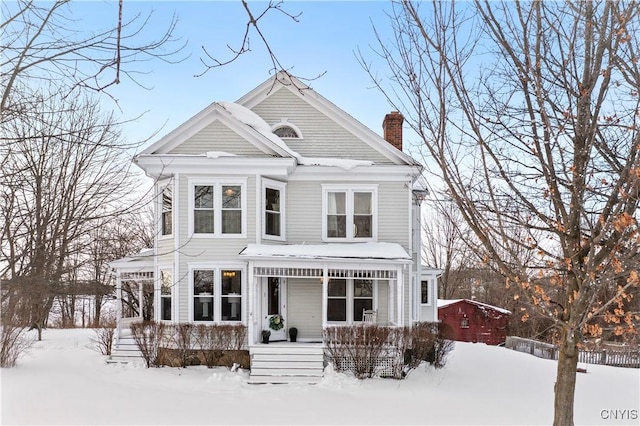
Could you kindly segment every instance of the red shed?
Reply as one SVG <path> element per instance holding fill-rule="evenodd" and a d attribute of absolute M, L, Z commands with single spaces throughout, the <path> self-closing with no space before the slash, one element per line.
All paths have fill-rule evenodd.
<path fill-rule="evenodd" d="M 510 311 L 494 306 L 468 299 L 446 300 L 438 299 L 438 318 L 444 325 L 445 335 L 452 340 L 470 342 L 479 342 L 491 345 L 498 345 L 505 342 L 507 334 Z"/>

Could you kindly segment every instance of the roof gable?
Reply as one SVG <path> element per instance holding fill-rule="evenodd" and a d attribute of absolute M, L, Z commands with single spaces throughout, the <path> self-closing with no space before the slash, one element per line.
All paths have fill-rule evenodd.
<path fill-rule="evenodd" d="M 334 122 L 339 125 L 386 158 L 394 164 L 403 165 L 420 165 L 417 161 L 388 143 L 384 138 L 374 132 L 308 86 L 299 80 L 283 72 L 279 72 L 235 102 L 252 110 L 271 96 L 281 90 L 287 90 L 328 117 Z"/>
<path fill-rule="evenodd" d="M 247 109 L 235 104 L 224 102 L 214 102 L 206 108 L 144 150 L 140 155 L 157 154 L 166 154 L 177 150 L 180 145 L 190 140 L 209 126 L 218 121 L 230 129 L 265 154 L 291 158 L 291 153 L 279 138 L 259 126 L 258 117 Z"/>

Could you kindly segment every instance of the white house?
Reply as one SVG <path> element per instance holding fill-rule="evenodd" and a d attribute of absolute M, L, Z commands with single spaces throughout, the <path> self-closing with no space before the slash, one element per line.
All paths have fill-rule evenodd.
<path fill-rule="evenodd" d="M 426 192 L 421 179 L 422 165 L 402 151 L 402 116 L 394 111 L 383 118 L 384 139 L 297 79 L 280 72 L 234 102 L 215 102 L 140 153 L 134 160 L 155 182 L 157 230 L 153 250 L 111 263 L 118 275 L 118 296 L 121 300 L 120 327 L 126 326 L 126 318 L 142 316 L 144 311 L 155 320 L 175 322 L 240 322 L 248 326 L 248 349 L 256 352 L 271 315 L 281 314 L 286 327 L 272 332 L 271 341 L 286 341 L 288 327 L 298 328 L 298 342 L 321 342 L 325 326 L 362 322 L 364 310 L 374 310 L 376 323 L 402 326 L 421 321 L 437 321 L 437 270 L 421 267 L 420 203 Z M 154 308 L 130 309 L 126 303 L 134 284 L 141 299 Z"/>

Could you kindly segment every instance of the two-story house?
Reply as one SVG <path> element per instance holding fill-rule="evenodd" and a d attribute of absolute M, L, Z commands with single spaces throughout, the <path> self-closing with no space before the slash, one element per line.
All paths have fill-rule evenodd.
<path fill-rule="evenodd" d="M 426 192 L 421 177 L 422 165 L 402 151 L 402 116 L 394 111 L 383 118 L 384 139 L 300 81 L 280 72 L 235 102 L 215 102 L 137 155 L 134 162 L 155 182 L 157 230 L 153 250 L 111 263 L 118 275 L 118 296 L 121 300 L 121 328 L 127 317 L 147 315 L 156 320 L 175 322 L 240 322 L 248 326 L 248 348 L 261 345 L 260 334 L 274 314 L 282 315 L 286 327 L 272 332 L 271 341 L 286 340 L 288 327 L 298 328 L 298 342 L 321 342 L 324 326 L 361 323 L 364 310 L 374 310 L 376 323 L 401 326 L 421 321 L 437 321 L 437 271 L 420 266 L 420 201 Z M 153 308 L 129 309 L 132 289 Z"/>

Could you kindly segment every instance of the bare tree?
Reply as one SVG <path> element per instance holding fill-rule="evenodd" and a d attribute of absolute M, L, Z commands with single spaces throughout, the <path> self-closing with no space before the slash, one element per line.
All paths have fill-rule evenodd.
<path fill-rule="evenodd" d="M 559 353 L 554 406 L 554 425 L 573 425 L 573 406 L 578 355 L 577 346 L 585 333 L 597 335 L 603 331 L 598 318 L 614 325 L 615 333 L 637 333 L 638 316 L 624 309 L 637 293 L 638 279 L 637 264 L 640 239 L 637 220 L 640 173 L 639 96 L 640 7 L 635 1 L 531 2 L 417 3 L 402 0 L 395 4 L 392 21 L 395 37 L 390 44 L 378 37 L 382 57 L 388 66 L 392 88 L 377 82 L 423 140 L 451 197 L 481 245 L 483 261 L 502 274 L 523 303 L 523 321 L 534 311 L 550 320 L 559 332 Z M 614 292 L 601 291 L 613 283 Z M 372 76 L 376 73 L 362 60 Z"/>
<path fill-rule="evenodd" d="M 446 199 L 437 199 L 432 201 L 431 207 L 423 219 L 422 230 L 423 234 L 422 257 L 427 265 L 444 270 L 439 280 L 439 289 L 438 294 L 439 298 L 446 299 L 460 296 L 457 290 L 464 286 L 461 276 L 458 272 L 472 267 L 479 261 L 469 247 L 473 240 L 473 235 L 465 226 L 464 222 L 454 203 Z"/>
<path fill-rule="evenodd" d="M 32 101 L 37 110 L 2 123 L 1 133 L 10 143 L 6 145 L 7 155 L 0 176 L 0 215 L 3 225 L 0 243 L 2 251 L 0 275 L 7 280 L 5 296 L 14 298 L 12 304 L 21 309 L 23 320 L 41 330 L 45 324 L 55 297 L 64 292 L 65 284 L 78 281 L 77 271 L 79 254 L 86 253 L 89 233 L 108 218 L 118 217 L 136 207 L 135 200 L 130 198 L 130 188 L 135 186 L 127 151 L 133 147 L 122 142 L 118 127 L 112 115 L 103 115 L 93 99 L 79 95 L 64 99 L 34 94 Z"/>
<path fill-rule="evenodd" d="M 13 2 L 2 2 L 3 21 L 0 25 L 0 48 L 2 55 L 0 66 L 0 80 L 2 88 L 0 108 L 4 115 L 25 113 L 21 86 L 29 82 L 49 81 L 56 82 L 67 90 L 81 88 L 102 92 L 126 78 L 136 84 L 144 86 L 138 77 L 145 72 L 142 63 L 152 58 L 168 62 L 182 61 L 177 55 L 185 45 L 174 37 L 177 20 L 176 15 L 168 22 L 163 30 L 158 31 L 151 19 L 152 13 L 127 18 L 124 12 L 124 0 L 119 0 L 112 16 L 105 16 L 105 27 L 89 31 L 77 30 L 78 26 L 73 17 L 73 9 L 69 0 L 58 0 L 52 3 L 42 3 L 29 0 L 20 0 Z M 155 36 L 148 33 L 155 31 Z"/>

